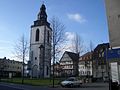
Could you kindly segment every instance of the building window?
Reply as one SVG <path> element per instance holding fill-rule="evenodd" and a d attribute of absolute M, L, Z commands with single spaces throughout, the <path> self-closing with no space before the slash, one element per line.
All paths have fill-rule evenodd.
<path fill-rule="evenodd" d="M 87 75 L 90 75 L 92 73 L 89 71 L 87 71 Z"/>
<path fill-rule="evenodd" d="M 39 41 L 39 29 L 37 29 L 36 32 L 36 36 L 35 41 Z"/>
<path fill-rule="evenodd" d="M 46 75 L 48 75 L 49 71 L 48 65 L 46 68 Z"/>
<path fill-rule="evenodd" d="M 35 60 L 37 60 L 37 57 L 35 57 Z"/>
<path fill-rule="evenodd" d="M 120 18 L 120 14 L 119 13 L 118 18 Z"/>
<path fill-rule="evenodd" d="M 84 76 L 84 72 L 83 70 L 83 74 Z"/>
<path fill-rule="evenodd" d="M 47 33 L 47 41 L 49 44 L 49 30 Z"/>

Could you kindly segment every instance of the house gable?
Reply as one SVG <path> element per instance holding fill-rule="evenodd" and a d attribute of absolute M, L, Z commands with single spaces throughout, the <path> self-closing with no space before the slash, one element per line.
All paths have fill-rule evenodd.
<path fill-rule="evenodd" d="M 68 61 L 72 61 L 71 57 L 66 53 L 64 53 L 60 61 L 61 62 L 63 62 L 66 61 L 64 62 Z"/>

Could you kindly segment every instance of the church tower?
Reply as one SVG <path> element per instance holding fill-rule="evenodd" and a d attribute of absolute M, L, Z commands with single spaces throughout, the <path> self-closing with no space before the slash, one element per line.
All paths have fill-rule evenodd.
<path fill-rule="evenodd" d="M 44 4 L 43 3 L 40 9 L 40 12 L 38 14 L 37 19 L 31 27 L 30 43 L 30 63 L 31 63 L 30 65 L 31 69 L 30 73 L 31 77 L 42 78 L 46 78 L 50 77 L 50 73 L 51 57 L 51 41 L 52 29 L 50 28 L 50 24 L 47 20 L 46 8 Z"/>

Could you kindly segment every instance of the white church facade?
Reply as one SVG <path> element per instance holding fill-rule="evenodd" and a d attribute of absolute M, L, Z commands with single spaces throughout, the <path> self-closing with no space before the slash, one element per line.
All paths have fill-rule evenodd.
<path fill-rule="evenodd" d="M 30 53 L 29 57 L 30 61 L 30 66 L 31 70 L 30 71 L 30 75 L 31 77 L 42 78 L 48 78 L 50 77 L 50 73 L 51 57 L 51 43 L 52 29 L 50 28 L 50 24 L 47 20 L 46 8 L 44 4 L 43 3 L 40 9 L 40 12 L 38 14 L 37 19 L 31 27 L 30 40 Z"/>

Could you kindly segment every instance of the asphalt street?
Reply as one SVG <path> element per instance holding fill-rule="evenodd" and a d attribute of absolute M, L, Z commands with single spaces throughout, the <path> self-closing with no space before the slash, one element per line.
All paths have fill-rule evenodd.
<path fill-rule="evenodd" d="M 48 87 L 35 86 L 25 85 L 18 84 L 4 83 L 0 83 L 0 90 L 109 90 L 108 85 L 107 83 L 97 83 L 85 84 L 78 88 L 69 88 L 55 87 L 56 88 Z"/>
<path fill-rule="evenodd" d="M 24 89 L 20 89 L 12 87 L 1 85 L 0 86 L 0 90 L 22 90 Z"/>

